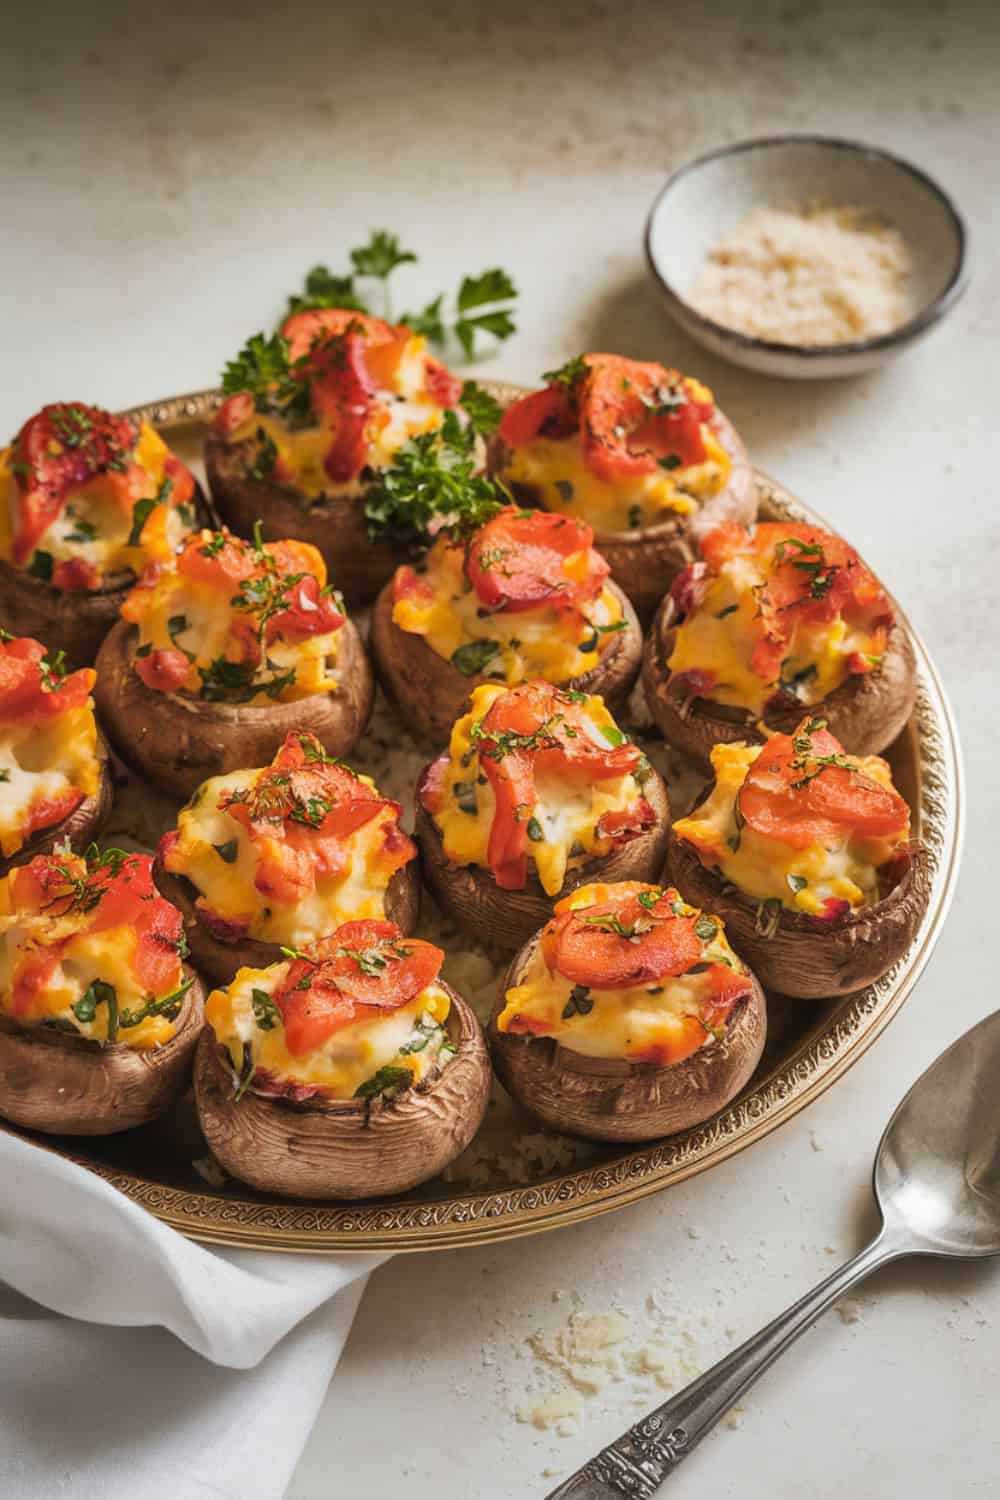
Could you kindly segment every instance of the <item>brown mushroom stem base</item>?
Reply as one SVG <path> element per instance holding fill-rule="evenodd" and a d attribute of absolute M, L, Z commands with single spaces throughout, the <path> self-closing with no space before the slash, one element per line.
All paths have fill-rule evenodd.
<path fill-rule="evenodd" d="M 487 868 L 454 864 L 447 855 L 435 821 L 424 809 L 418 786 L 415 826 L 427 882 L 438 903 L 490 954 L 506 954 L 519 947 L 551 918 L 554 904 L 576 888 L 594 881 L 613 882 L 632 880 L 656 882 L 663 864 L 669 835 L 670 811 L 665 784 L 653 771 L 643 790 L 656 818 L 651 828 L 602 857 L 592 859 L 567 872 L 563 887 L 557 895 L 549 897 L 532 871 L 523 890 L 500 889 Z"/>
<path fill-rule="evenodd" d="M 766 1001 L 759 982 L 754 976 L 752 996 L 734 1006 L 723 1036 L 711 1040 L 684 1061 L 668 1066 L 584 1056 L 554 1039 L 498 1032 L 495 1019 L 503 1005 L 503 996 L 527 966 L 537 941 L 537 937 L 515 958 L 504 981 L 487 1033 L 495 1070 L 510 1095 L 545 1123 L 560 1131 L 604 1141 L 641 1141 L 671 1135 L 701 1123 L 726 1105 L 749 1081 L 762 1054 L 766 1032 Z"/>
<path fill-rule="evenodd" d="M 686 900 L 713 912 L 723 920 L 734 949 L 750 963 L 768 989 L 803 1000 L 825 1000 L 855 992 L 880 979 L 909 949 L 926 909 L 930 891 L 929 857 L 924 849 L 916 848 L 899 883 L 882 900 L 835 921 L 821 922 L 805 914 L 782 909 L 772 936 L 763 936 L 757 918 L 758 903 L 703 866 L 695 851 L 682 840 L 671 836 L 668 860 L 668 876 Z"/>
<path fill-rule="evenodd" d="M 481 1028 L 467 1004 L 450 989 L 452 1007 L 446 1027 L 457 1051 L 452 1059 L 417 1085 L 391 1099 L 290 1102 L 257 1097 L 249 1090 L 239 1102 L 234 1101 L 234 1076 L 210 1026 L 204 1029 L 195 1064 L 195 1091 L 200 1122 L 208 1145 L 224 1169 L 257 1189 L 281 1195 L 317 1199 L 363 1199 L 404 1192 L 439 1173 L 469 1145 L 485 1114 L 491 1079 L 488 1056 Z"/>
<path fill-rule="evenodd" d="M 342 628 L 336 667 L 338 686 L 333 693 L 320 693 L 287 702 L 238 705 L 191 698 L 147 688 L 134 670 L 137 629 L 123 620 L 111 630 L 99 652 L 94 696 L 103 723 L 121 758 L 167 795 L 186 798 L 206 779 L 238 768 L 268 765 L 290 731 L 299 730 L 313 732 L 330 755 L 342 759 L 364 733 L 373 705 L 375 679 L 355 625 L 348 619 Z"/>
<path fill-rule="evenodd" d="M 437 745 L 447 744 L 453 723 L 467 711 L 470 696 L 477 687 L 498 680 L 481 674 L 467 676 L 433 649 L 422 636 L 403 630 L 393 621 L 392 583 L 381 591 L 372 613 L 371 644 L 380 683 L 407 723 Z M 642 656 L 642 636 L 637 617 L 627 597 L 616 585 L 612 585 L 627 626 L 609 636 L 597 665 L 586 673 L 557 685 L 590 694 L 600 694 L 613 713 L 623 709 L 636 679 Z"/>
<path fill-rule="evenodd" d="M 159 891 L 181 914 L 192 960 L 200 971 L 216 985 L 227 985 L 240 967 L 263 968 L 283 960 L 280 945 L 247 937 L 233 943 L 226 943 L 214 937 L 202 920 L 196 901 L 198 892 L 191 882 L 166 870 L 157 855 L 153 867 L 153 877 Z M 406 934 L 411 933 L 419 917 L 420 889 L 418 861 L 414 860 L 393 874 L 386 889 L 384 905 L 386 919 L 393 922 Z"/>
<path fill-rule="evenodd" d="M 157 1118 L 179 1099 L 189 1084 L 195 1050 L 203 1022 L 204 991 L 197 977 L 185 998 L 172 1039 L 161 1047 L 137 1050 L 118 1042 L 104 1045 L 42 1025 L 22 1026 L 6 1017 L 0 1017 L 0 1114 L 19 1126 L 55 1135 L 101 1136 L 128 1130 Z"/>

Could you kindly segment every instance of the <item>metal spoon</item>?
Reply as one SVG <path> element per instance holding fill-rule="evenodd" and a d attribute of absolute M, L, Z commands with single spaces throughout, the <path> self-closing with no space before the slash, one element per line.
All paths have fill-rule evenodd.
<path fill-rule="evenodd" d="M 898 1106 L 884 1133 L 875 1162 L 873 1187 L 883 1224 L 872 1242 L 793 1306 L 633 1427 L 550 1493 L 546 1500 L 649 1500 L 666 1477 L 770 1365 L 830 1305 L 880 1265 L 911 1253 L 976 1259 L 1000 1253 L 1000 1012 L 996 1012 L 963 1035 L 921 1076 Z"/>

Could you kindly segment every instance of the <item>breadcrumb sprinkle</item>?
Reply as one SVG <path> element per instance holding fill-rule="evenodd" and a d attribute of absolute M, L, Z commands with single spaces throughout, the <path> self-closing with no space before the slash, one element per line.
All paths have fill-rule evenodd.
<path fill-rule="evenodd" d="M 829 206 L 814 204 L 795 208 L 755 210 L 716 245 L 698 273 L 691 295 L 692 305 L 705 316 L 740 333 L 773 342 L 802 346 L 835 345 L 884 335 L 905 322 L 911 313 L 907 290 L 911 269 L 910 253 L 900 233 L 870 211 L 851 205 Z"/>

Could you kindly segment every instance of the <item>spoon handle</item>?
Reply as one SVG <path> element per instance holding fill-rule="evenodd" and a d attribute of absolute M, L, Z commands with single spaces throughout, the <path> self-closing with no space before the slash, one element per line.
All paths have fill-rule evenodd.
<path fill-rule="evenodd" d="M 782 1352 L 836 1300 L 881 1264 L 906 1252 L 881 1235 L 778 1317 L 622 1435 L 545 1498 L 551 1500 L 649 1500 L 666 1477 Z"/>

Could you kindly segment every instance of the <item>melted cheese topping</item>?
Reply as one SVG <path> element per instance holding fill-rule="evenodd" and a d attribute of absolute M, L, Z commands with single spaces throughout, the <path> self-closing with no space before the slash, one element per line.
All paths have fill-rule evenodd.
<path fill-rule="evenodd" d="M 759 901 L 779 901 L 784 909 L 821 916 L 827 899 L 846 900 L 853 910 L 880 900 L 878 868 L 889 860 L 909 833 L 884 841 L 845 836 L 832 844 L 816 843 L 805 849 L 794 849 L 747 826 L 737 828 L 736 797 L 762 747 L 739 743 L 715 746 L 710 754 L 716 781 L 709 798 L 690 816 L 673 823 L 673 835 L 693 845 L 701 861 L 750 897 Z M 872 757 L 844 757 L 865 776 L 886 787 L 892 787 L 891 769 L 883 759 Z"/>
<path fill-rule="evenodd" d="M 31 835 L 25 831 L 35 821 L 39 829 L 49 825 L 41 820 L 45 805 L 64 798 L 66 793 L 74 790 L 89 798 L 97 793 L 100 779 L 100 764 L 97 754 L 97 734 L 92 701 L 88 699 L 86 704 L 66 711 L 44 724 L 24 725 L 0 724 L 0 851 L 6 858 L 16 854 Z"/>
<path fill-rule="evenodd" d="M 398 823 L 393 807 L 384 807 L 351 835 L 346 845 L 348 855 L 344 869 L 335 876 L 319 874 L 312 890 L 291 904 L 279 903 L 273 896 L 263 897 L 254 883 L 258 872 L 258 851 L 245 826 L 217 805 L 222 797 L 254 784 L 265 771 L 240 770 L 206 781 L 177 816 L 178 842 L 169 857 L 168 868 L 190 880 L 199 890 L 198 906 L 226 920 L 244 923 L 249 919 L 248 936 L 258 940 L 301 949 L 347 920 L 385 917 L 385 891 L 399 860 L 388 861 L 384 848 L 384 831 Z M 217 852 L 220 846 L 229 852 L 235 842 L 233 858 L 225 859 Z M 369 778 L 359 777 L 369 788 L 375 785 Z"/>
<path fill-rule="evenodd" d="M 0 1009 L 22 1025 L 56 1024 L 91 1040 L 107 1041 L 110 1011 L 106 1002 L 95 1005 L 92 1021 L 83 1020 L 74 1010 L 95 982 L 113 987 L 119 1014 L 139 1011 L 151 997 L 134 973 L 138 936 L 129 925 L 116 925 L 94 932 L 88 930 L 90 915 L 75 910 L 56 918 L 12 910 L 8 879 L 0 882 Z M 13 1010 L 10 994 L 21 970 L 33 965 L 42 950 L 61 944 L 60 958 L 44 985 L 34 993 L 28 1006 Z M 174 1035 L 177 1023 L 163 1015 L 153 1015 L 117 1032 L 116 1040 L 140 1051 L 164 1044 Z M 174 978 L 161 994 L 167 996 L 183 984 L 183 970 L 179 957 Z"/>
<path fill-rule="evenodd" d="M 395 601 L 392 618 L 399 629 L 422 636 L 439 656 L 449 661 L 460 647 L 482 641 L 495 641 L 498 651 L 482 668 L 483 673 L 511 685 L 539 677 L 558 685 L 591 671 L 617 632 L 622 610 L 612 590 L 605 588 L 597 598 L 573 609 L 541 608 L 510 613 L 483 614 L 480 602 L 463 571 L 464 550 L 441 537 L 428 553 L 423 580 L 433 592 L 433 598 L 414 591 Z M 582 577 L 587 569 L 587 552 L 580 552 L 567 559 L 566 574 L 572 576 L 573 559 L 579 557 Z"/>
<path fill-rule="evenodd" d="M 805 707 L 825 700 L 848 677 L 850 657 L 872 651 L 872 637 L 862 629 L 850 626 L 840 617 L 827 622 L 805 620 L 797 624 L 779 683 L 765 681 L 750 667 L 758 605 L 754 591 L 764 584 L 766 575 L 753 558 L 741 554 L 723 564 L 718 575 L 710 580 L 702 603 L 679 624 L 668 665 L 672 675 L 693 671 L 710 671 L 714 682 L 706 694 L 715 702 L 761 714 L 779 685 L 791 691 Z"/>
<path fill-rule="evenodd" d="M 317 1050 L 304 1056 L 289 1053 L 280 1017 L 272 1014 L 270 1027 L 260 1027 L 252 998 L 255 990 L 271 996 L 280 986 L 290 966 L 286 962 L 261 970 L 241 968 L 228 989 L 216 989 L 208 998 L 205 1017 L 228 1054 L 238 1077 L 245 1066 L 245 1046 L 250 1046 L 254 1069 L 263 1070 L 275 1080 L 317 1087 L 331 1098 L 348 1099 L 382 1067 L 406 1068 L 415 1084 L 452 1058 L 444 1026 L 450 1010 L 450 997 L 439 985 L 430 985 L 410 1002 L 340 1028 Z"/>
<path fill-rule="evenodd" d="M 706 423 L 700 428 L 708 457 L 700 464 L 668 470 L 662 468 L 613 485 L 593 474 L 585 463 L 578 433 L 559 440 L 541 438 L 514 451 L 500 476 L 507 484 L 522 484 L 534 490 L 543 507 L 587 521 L 599 532 L 622 532 L 659 523 L 675 515 L 688 516 L 721 491 L 730 475 L 731 459 Z"/>
<path fill-rule="evenodd" d="M 597 836 L 597 825 L 604 813 L 624 811 L 643 795 L 641 787 L 633 774 L 586 784 L 550 773 L 537 773 L 535 781 L 537 795 L 533 815 L 543 837 L 529 841 L 528 851 L 546 895 L 554 896 L 562 889 L 567 872 L 589 859 L 609 854 L 615 845 L 612 840 Z M 449 762 L 443 783 L 443 805 L 432 814 L 448 858 L 455 864 L 489 868 L 488 848 L 495 807 L 494 794 L 481 767 L 472 731 L 505 688 L 482 684 L 472 695 L 470 711 L 454 725 L 449 746 Z M 600 696 L 592 695 L 582 707 L 594 742 L 602 746 L 620 743 L 621 734 Z"/>
<path fill-rule="evenodd" d="M 167 561 L 195 521 L 192 507 L 157 503 L 142 526 L 139 544 L 129 544 L 133 521 L 102 475 L 97 475 L 71 492 L 66 505 L 40 538 L 36 548 L 49 554 L 54 564 L 80 557 L 91 564 L 99 575 L 129 570 L 139 575 L 149 560 Z M 141 467 L 146 477 L 139 497 L 155 497 L 163 487 L 168 447 L 153 427 L 143 422 L 131 461 Z M 0 449 L 0 556 L 9 561 L 17 522 L 18 488 L 11 469 L 12 447 Z"/>
<path fill-rule="evenodd" d="M 398 449 L 409 439 L 440 427 L 444 411 L 426 388 L 424 359 L 427 340 L 415 334 L 408 342 L 395 372 L 392 388 L 376 391 L 367 427 L 367 453 L 363 466 L 377 472 L 388 467 Z M 323 464 L 331 448 L 333 429 L 326 423 L 296 428 L 273 414 L 254 412 L 228 435 L 227 441 L 234 444 L 249 439 L 258 439 L 260 430 L 275 445 L 279 469 L 293 475 L 295 487 L 308 501 L 357 493 L 359 480 L 356 476 L 342 482 L 332 481 Z"/>
<path fill-rule="evenodd" d="M 702 1020 L 703 1003 L 712 995 L 712 979 L 708 973 L 668 976 L 655 983 L 627 989 L 605 990 L 587 987 L 586 996 L 593 1006 L 585 1015 L 568 1004 L 576 986 L 557 971 L 548 969 L 539 943 L 519 983 L 505 992 L 505 1005 L 497 1019 L 498 1030 L 507 1032 L 518 1018 L 529 1018 L 564 1047 L 590 1057 L 638 1060 L 670 1051 L 683 1019 L 694 1017 L 704 1026 L 704 1044 L 712 1041 L 717 1033 Z M 705 943 L 701 963 L 723 963 L 735 973 L 744 974 L 746 969 L 729 945 L 721 920 L 713 918 L 715 934 Z M 581 887 L 566 899 L 566 909 L 579 909 L 611 899 L 616 887 L 597 884 Z M 677 915 L 698 916 L 697 909 L 678 901 Z"/>
<path fill-rule="evenodd" d="M 202 670 L 209 671 L 214 661 L 233 659 L 233 621 L 246 625 L 251 616 L 233 611 L 234 586 L 221 587 L 209 581 L 185 577 L 170 569 L 152 587 L 134 590 L 127 603 L 127 617 L 139 623 L 138 652 L 175 648 L 185 651 L 189 659 L 188 678 L 182 690 L 195 696 L 202 695 Z M 340 680 L 333 669 L 339 652 L 342 627 L 316 636 L 282 634 L 269 641 L 253 680 L 262 685 L 249 698 L 240 694 L 239 701 L 253 704 L 294 701 L 311 695 L 336 691 Z M 322 590 L 326 585 L 326 566 L 318 550 L 300 542 L 297 546 L 310 553 L 309 568 Z M 264 685 L 293 671 L 295 678 L 278 692 L 266 691 Z"/>

